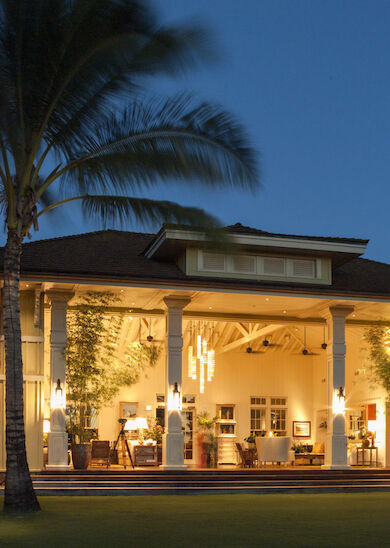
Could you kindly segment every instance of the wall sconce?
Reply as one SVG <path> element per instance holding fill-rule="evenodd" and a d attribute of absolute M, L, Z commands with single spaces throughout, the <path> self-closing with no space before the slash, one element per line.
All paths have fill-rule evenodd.
<path fill-rule="evenodd" d="M 340 386 L 337 390 L 336 388 L 333 399 L 333 413 L 336 414 L 344 414 L 345 412 L 345 398 L 344 387 Z"/>
<path fill-rule="evenodd" d="M 178 384 L 179 383 L 175 382 L 170 396 L 169 401 L 168 409 L 171 411 L 177 410 L 177 411 L 181 409 L 181 393 L 179 389 Z"/>
<path fill-rule="evenodd" d="M 53 409 L 56 408 L 65 408 L 65 400 L 62 385 L 61 380 L 58 378 L 56 382 L 56 385 L 53 391 L 51 406 Z"/>

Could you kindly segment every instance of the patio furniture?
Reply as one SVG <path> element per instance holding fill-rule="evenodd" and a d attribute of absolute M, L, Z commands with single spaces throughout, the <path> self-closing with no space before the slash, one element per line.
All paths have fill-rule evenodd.
<path fill-rule="evenodd" d="M 255 451 L 252 449 L 247 449 L 243 448 L 241 443 L 236 442 L 236 444 L 235 444 L 241 460 L 240 465 L 244 467 L 248 466 L 249 467 L 253 467 L 254 465 L 255 455 Z"/>
<path fill-rule="evenodd" d="M 157 449 L 157 445 L 134 445 L 134 464 L 137 466 L 158 466 Z"/>
<path fill-rule="evenodd" d="M 110 441 L 98 441 L 94 440 L 92 443 L 91 456 L 90 465 L 106 464 L 108 469 L 110 465 Z"/>
<path fill-rule="evenodd" d="M 295 455 L 295 464 L 303 464 L 298 461 L 302 460 L 304 465 L 308 463 L 311 465 L 315 464 L 314 461 L 317 460 L 319 465 L 324 464 L 324 459 L 325 455 L 324 448 L 324 443 L 314 443 L 313 449 L 311 452 L 297 453 Z"/>
<path fill-rule="evenodd" d="M 357 458 L 357 462 L 356 464 L 360 466 L 373 466 L 378 467 L 378 447 L 374 446 L 375 447 L 369 446 L 368 448 L 362 447 L 357 447 L 356 454 Z M 369 459 L 367 462 L 365 459 L 365 452 L 368 451 L 369 453 Z M 373 452 L 375 455 L 375 463 L 373 460 Z M 359 459 L 359 455 L 361 455 L 361 459 Z"/>
<path fill-rule="evenodd" d="M 292 458 L 290 454 L 291 438 L 284 436 L 282 437 L 256 437 L 256 443 L 259 467 L 263 463 L 269 462 L 273 463 L 275 462 L 279 464 L 282 462 L 286 463 L 291 462 Z"/>

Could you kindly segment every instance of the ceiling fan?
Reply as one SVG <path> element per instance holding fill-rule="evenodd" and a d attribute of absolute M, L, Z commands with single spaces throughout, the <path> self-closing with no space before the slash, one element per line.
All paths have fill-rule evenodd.
<path fill-rule="evenodd" d="M 301 352 L 302 355 L 305 356 L 309 356 L 320 355 L 317 353 L 311 352 L 307 349 L 306 340 L 306 326 L 304 326 L 304 347 Z"/>
<path fill-rule="evenodd" d="M 246 349 L 246 353 L 249 354 L 264 354 L 264 352 L 256 350 L 255 350 L 250 346 L 249 345 Z"/>
<path fill-rule="evenodd" d="M 279 347 L 283 345 L 279 344 L 272 343 L 272 337 L 267 338 L 266 336 L 262 342 L 262 345 L 265 347 Z"/>

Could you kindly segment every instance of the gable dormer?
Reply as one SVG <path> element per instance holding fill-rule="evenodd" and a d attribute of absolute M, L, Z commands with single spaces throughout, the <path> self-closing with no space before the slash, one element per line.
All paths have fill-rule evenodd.
<path fill-rule="evenodd" d="M 223 278 L 227 279 L 287 282 L 328 285 L 332 284 L 332 269 L 360 256 L 365 252 L 368 240 L 345 238 L 319 237 L 286 235 L 271 233 L 236 224 L 224 228 L 229 240 L 221 248 L 207 236 L 203 230 L 190 227 L 171 225 L 164 226 L 149 245 L 144 253 L 146 257 L 156 260 L 174 261 L 186 275 L 193 277 Z"/>

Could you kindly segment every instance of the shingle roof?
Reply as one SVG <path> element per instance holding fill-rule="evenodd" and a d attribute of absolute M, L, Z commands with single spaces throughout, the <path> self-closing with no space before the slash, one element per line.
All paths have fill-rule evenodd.
<path fill-rule="evenodd" d="M 225 230 L 235 234 L 250 234 L 262 236 L 277 237 L 293 239 L 301 239 L 319 241 L 323 241 L 345 243 L 367 244 L 370 240 L 364 239 L 337 237 L 309 236 L 303 235 L 296 235 L 276 233 L 269 232 L 242 225 L 241 223 L 235 223 L 237 224 L 226 226 Z"/>
<path fill-rule="evenodd" d="M 165 262 L 146 258 L 142 252 L 156 235 L 152 234 L 108 230 L 24 243 L 21 263 L 22 277 L 59 277 L 64 279 L 87 278 L 110 280 L 157 282 L 175 282 L 179 285 L 190 285 L 222 287 L 230 287 L 275 290 L 281 289 L 314 293 L 332 293 L 378 295 L 390 296 L 390 265 L 360 258 L 354 259 L 333 270 L 332 286 L 320 286 L 303 283 L 278 282 L 205 277 L 191 277 L 184 274 L 174 262 Z M 4 249 L 0 247 L 0 263 L 2 263 Z"/>

